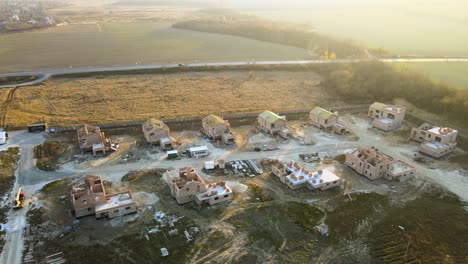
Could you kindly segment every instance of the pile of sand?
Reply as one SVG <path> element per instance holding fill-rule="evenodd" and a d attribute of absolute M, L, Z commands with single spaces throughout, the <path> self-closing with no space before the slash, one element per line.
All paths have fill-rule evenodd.
<path fill-rule="evenodd" d="M 233 192 L 237 193 L 241 193 L 245 192 L 248 188 L 247 186 L 241 183 L 232 181 L 226 181 L 226 183 L 231 189 L 232 187 Z"/>
<path fill-rule="evenodd" d="M 134 193 L 135 198 L 138 205 L 139 206 L 143 206 L 152 205 L 159 201 L 159 197 L 152 193 L 140 192 L 136 192 L 138 193 Z"/>

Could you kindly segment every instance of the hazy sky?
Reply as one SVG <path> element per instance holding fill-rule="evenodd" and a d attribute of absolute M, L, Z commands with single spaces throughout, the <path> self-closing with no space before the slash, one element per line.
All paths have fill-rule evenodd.
<path fill-rule="evenodd" d="M 286 0 L 224 0 L 224 2 L 229 4 L 233 7 L 244 8 L 327 8 L 340 7 L 362 5 L 379 5 L 386 4 L 393 1 L 383 0 Z"/>
<path fill-rule="evenodd" d="M 233 7 L 242 8 L 341 8 L 364 7 L 377 7 L 396 6 L 414 9 L 414 8 L 433 9 L 435 10 L 440 9 L 451 9 L 458 10 L 462 9 L 466 10 L 468 1 L 464 0 L 219 0 Z"/>

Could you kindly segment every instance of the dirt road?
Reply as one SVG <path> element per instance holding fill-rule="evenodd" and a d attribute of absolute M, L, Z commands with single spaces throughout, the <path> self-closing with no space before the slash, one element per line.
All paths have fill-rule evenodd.
<path fill-rule="evenodd" d="M 9 133 L 11 138 L 7 145 L 2 146 L 2 149 L 12 146 L 17 146 L 21 148 L 21 153 L 13 189 L 10 197 L 13 197 L 20 186 L 22 186 L 27 199 L 25 208 L 15 210 L 11 209 L 8 213 L 7 219 L 6 242 L 3 251 L 0 256 L 0 263 L 5 263 L 12 264 L 21 263 L 23 246 L 23 230 L 26 226 L 26 216 L 28 209 L 28 205 L 32 199 L 34 194 L 46 184 L 52 180 L 68 177 L 72 175 L 65 173 L 48 173 L 40 171 L 35 167 L 33 150 L 35 145 L 40 144 L 45 140 L 44 134 L 30 134 L 25 131 L 15 131 Z"/>

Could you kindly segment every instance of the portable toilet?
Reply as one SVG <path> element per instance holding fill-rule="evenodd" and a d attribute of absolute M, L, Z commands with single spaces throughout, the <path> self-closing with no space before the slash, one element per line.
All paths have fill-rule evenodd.
<path fill-rule="evenodd" d="M 171 151 L 167 151 L 168 159 L 177 159 L 178 157 L 178 151 L 176 150 L 169 150 Z"/>
<path fill-rule="evenodd" d="M 206 161 L 205 164 L 205 169 L 207 170 L 211 170 L 215 169 L 215 162 L 213 161 Z"/>

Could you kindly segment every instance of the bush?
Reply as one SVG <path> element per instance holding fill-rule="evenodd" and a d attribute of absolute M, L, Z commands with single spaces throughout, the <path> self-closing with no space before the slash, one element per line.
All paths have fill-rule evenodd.
<path fill-rule="evenodd" d="M 367 62 L 363 63 L 335 65 L 331 65 L 322 67 L 318 70 L 324 77 L 324 81 L 322 84 L 327 90 L 338 96 L 354 102 L 372 102 L 376 101 L 389 102 L 397 98 L 402 98 L 419 108 L 438 115 L 442 115 L 452 120 L 460 121 L 462 125 L 468 125 L 468 119 L 464 118 L 468 115 L 468 90 L 463 90 L 443 84 L 436 83 L 429 78 L 418 73 L 409 71 L 405 72 L 400 72 L 395 70 L 389 65 L 379 62 Z"/>

